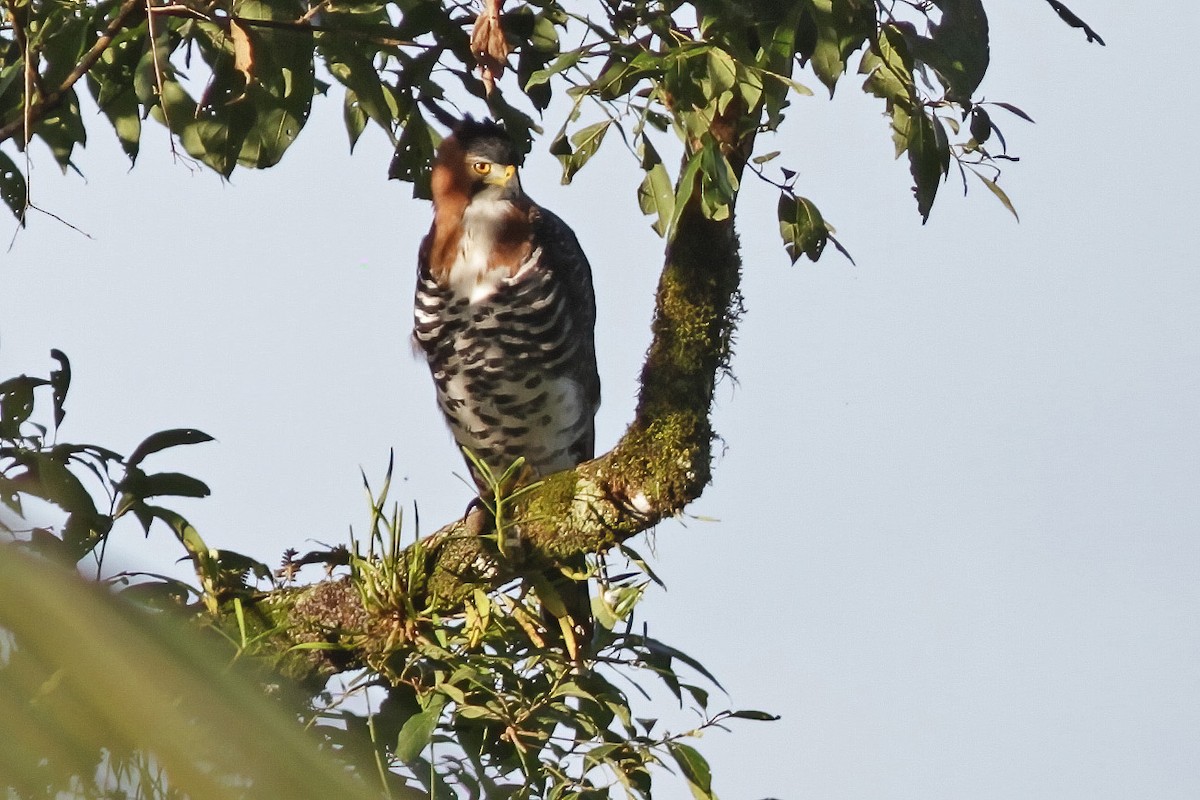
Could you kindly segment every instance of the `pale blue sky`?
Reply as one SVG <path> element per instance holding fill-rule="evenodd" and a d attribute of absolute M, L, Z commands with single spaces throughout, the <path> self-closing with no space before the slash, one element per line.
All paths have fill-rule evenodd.
<path fill-rule="evenodd" d="M 726 447 L 694 514 L 719 519 L 659 526 L 655 565 L 670 587 L 645 604 L 652 632 L 692 653 L 723 679 L 733 705 L 783 714 L 779 723 L 745 723 L 701 741 L 724 800 L 766 797 L 887 800 L 1200 797 L 1200 293 L 1192 136 L 1197 124 L 1191 31 L 1200 18 L 1192 2 L 1169 0 L 1146 12 L 1113 0 L 1068 3 L 1107 39 L 1102 49 L 1060 23 L 1042 0 L 993 3 L 993 66 L 982 95 L 1022 106 L 1038 125 L 996 115 L 1019 162 L 1002 179 L 1022 216 L 1020 225 L 978 184 L 965 201 L 952 181 L 922 228 L 878 105 L 847 79 L 836 100 L 798 99 L 777 145 L 858 261 L 853 267 L 832 252 L 818 265 L 789 266 L 777 239 L 771 190 L 748 180 L 740 215 L 747 313 L 738 335 L 736 378 L 720 387 L 716 424 Z M 130 450 L 144 434 L 167 427 L 199 426 L 219 442 L 155 458 L 209 482 L 214 497 L 183 507 L 209 542 L 271 561 L 308 538 L 337 542 L 366 519 L 358 468 L 377 478 L 395 447 L 401 499 L 418 502 L 427 529 L 460 514 L 468 496 L 457 454 L 436 412 L 427 373 L 408 348 L 414 256 L 430 210 L 385 176 L 390 151 L 370 132 L 350 159 L 335 102 L 327 101 L 279 169 L 235 175 L 231 185 L 171 163 L 163 135 L 154 128 L 132 173 L 99 120 L 79 161 L 88 181 L 64 176 L 39 152 L 33 184 L 36 202 L 97 237 L 92 242 L 40 215 L 0 260 L 0 374 L 47 372 L 51 346 L 71 356 L 75 375 L 63 437 Z M 527 190 L 574 226 L 594 265 L 599 307 L 598 346 L 604 389 L 597 444 L 611 446 L 631 416 L 662 248 L 632 200 L 639 176 L 615 145 L 565 189 L 541 141 L 523 176 Z M 118 550 L 129 563 L 159 569 L 177 550 L 161 532 L 149 552 L 131 529 Z M 665 800 L 688 796 L 681 784 Z"/>

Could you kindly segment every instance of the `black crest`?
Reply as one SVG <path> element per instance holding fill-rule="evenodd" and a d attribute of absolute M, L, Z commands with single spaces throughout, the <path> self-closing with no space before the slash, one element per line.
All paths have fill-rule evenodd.
<path fill-rule="evenodd" d="M 453 135 L 466 153 L 483 156 L 496 163 L 504 164 L 519 165 L 520 159 L 518 153 L 506 131 L 500 124 L 490 119 L 476 120 L 468 114 L 453 128 Z"/>

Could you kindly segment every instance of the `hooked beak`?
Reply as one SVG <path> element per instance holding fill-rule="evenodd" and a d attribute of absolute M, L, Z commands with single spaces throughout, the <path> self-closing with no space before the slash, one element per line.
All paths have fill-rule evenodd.
<path fill-rule="evenodd" d="M 485 182 L 502 187 L 506 187 L 510 182 L 516 173 L 516 168 L 512 165 L 505 165 L 502 171 L 494 169 L 484 178 Z"/>

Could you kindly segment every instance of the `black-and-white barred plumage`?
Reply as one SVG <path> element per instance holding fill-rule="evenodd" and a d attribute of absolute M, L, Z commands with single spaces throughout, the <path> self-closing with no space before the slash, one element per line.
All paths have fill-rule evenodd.
<path fill-rule="evenodd" d="M 414 338 L 429 362 L 440 407 L 459 445 L 470 449 L 499 476 L 520 456 L 540 476 L 571 467 L 594 456 L 594 416 L 600 400 L 594 345 L 595 304 L 589 265 L 572 231 L 554 214 L 535 206 L 531 208 L 533 251 L 512 276 L 499 277 L 495 282 L 454 282 L 442 287 L 431 274 L 427 251 L 421 258 L 415 302 Z"/>
<path fill-rule="evenodd" d="M 522 191 L 516 169 L 516 156 L 503 130 L 493 123 L 467 120 L 440 145 L 432 179 L 435 220 L 421 247 L 415 301 L 413 338 L 429 363 L 440 408 L 459 446 L 470 450 L 499 476 L 521 456 L 535 475 L 544 475 L 573 466 L 594 456 L 594 417 L 600 400 L 594 342 L 595 306 L 590 267 L 573 232 L 555 215 L 533 203 Z M 483 491 L 481 475 L 474 476 Z"/>

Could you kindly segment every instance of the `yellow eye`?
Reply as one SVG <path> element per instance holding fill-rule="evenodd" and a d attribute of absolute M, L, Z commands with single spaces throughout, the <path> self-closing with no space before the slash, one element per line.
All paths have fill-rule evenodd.
<path fill-rule="evenodd" d="M 480 175 L 485 175 L 490 172 L 492 165 L 487 162 L 475 162 L 471 165 L 474 172 Z"/>

